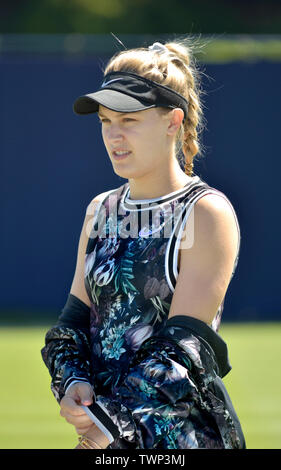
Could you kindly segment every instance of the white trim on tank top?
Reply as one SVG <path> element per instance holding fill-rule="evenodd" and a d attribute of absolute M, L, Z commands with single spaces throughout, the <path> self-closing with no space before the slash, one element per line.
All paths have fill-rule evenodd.
<path fill-rule="evenodd" d="M 178 255 L 179 247 L 181 239 L 181 235 L 187 222 L 189 216 L 196 202 L 202 197 L 208 194 L 215 194 L 220 196 L 224 198 L 229 204 L 231 208 L 234 215 L 235 220 L 238 233 L 238 242 L 236 256 L 233 269 L 231 279 L 233 276 L 237 265 L 240 248 L 241 236 L 240 229 L 237 217 L 234 209 L 232 205 L 227 196 L 218 190 L 214 189 L 204 189 L 201 193 L 197 194 L 194 198 L 186 202 L 183 209 L 184 210 L 190 205 L 181 224 L 179 232 L 177 237 L 173 255 L 173 274 L 176 280 L 177 280 L 179 272 L 178 265 Z M 171 235 L 166 249 L 165 260 L 165 273 L 167 282 L 172 292 L 176 291 L 171 281 L 169 273 L 169 256 L 170 246 L 175 232 L 177 228 L 176 224 Z"/>
<path fill-rule="evenodd" d="M 121 198 L 121 202 L 124 208 L 124 203 L 130 205 L 134 206 L 144 204 L 145 205 L 152 203 L 159 202 L 159 204 L 165 203 L 166 199 L 169 199 L 169 202 L 174 199 L 175 199 L 177 195 L 183 193 L 184 196 L 185 191 L 187 191 L 194 185 L 200 183 L 204 184 L 204 182 L 197 175 L 192 178 L 194 179 L 181 188 L 171 193 L 169 193 L 160 197 L 155 198 L 147 199 L 134 200 L 129 198 L 128 195 L 130 191 L 129 185 L 127 189 Z M 152 207 L 144 207 L 146 208 L 134 209 L 130 209 L 133 210 L 146 210 Z"/>

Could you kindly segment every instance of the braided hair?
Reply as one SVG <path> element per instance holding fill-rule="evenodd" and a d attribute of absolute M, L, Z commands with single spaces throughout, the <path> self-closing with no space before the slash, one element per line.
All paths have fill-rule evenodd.
<path fill-rule="evenodd" d="M 199 71 L 195 63 L 195 60 L 191 52 L 191 47 L 187 45 L 182 41 L 174 41 L 165 43 L 164 48 L 160 51 L 156 49 L 142 47 L 118 52 L 109 61 L 104 71 L 104 75 L 111 72 L 116 71 L 132 72 L 171 88 L 186 98 L 188 102 L 188 115 L 178 132 L 176 142 L 176 154 L 179 161 L 184 167 L 185 173 L 189 176 L 193 176 L 194 157 L 201 154 L 202 151 L 199 139 L 199 135 L 203 128 L 203 120 L 202 105 L 200 101 L 201 89 L 200 91 Z M 160 112 L 169 112 L 170 110 L 163 108 L 159 108 Z"/>

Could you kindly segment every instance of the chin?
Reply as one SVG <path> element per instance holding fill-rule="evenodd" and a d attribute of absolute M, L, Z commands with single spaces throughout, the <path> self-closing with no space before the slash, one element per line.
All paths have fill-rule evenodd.
<path fill-rule="evenodd" d="M 113 169 L 116 175 L 117 175 L 125 179 L 134 179 L 143 176 L 144 172 L 131 168 L 125 168 L 125 165 L 122 169 L 121 164 L 120 166 L 116 165 L 113 165 Z"/>

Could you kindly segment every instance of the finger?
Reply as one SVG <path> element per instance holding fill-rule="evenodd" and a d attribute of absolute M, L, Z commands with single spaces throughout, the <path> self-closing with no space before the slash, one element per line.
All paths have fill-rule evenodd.
<path fill-rule="evenodd" d="M 86 406 L 88 406 L 93 403 L 93 388 L 88 384 L 80 384 L 79 387 L 79 391 L 78 391 L 80 398 L 80 403 Z"/>
<path fill-rule="evenodd" d="M 61 408 L 60 411 L 60 415 L 65 418 L 72 415 L 73 419 L 87 418 L 90 419 L 83 409 L 81 407 L 81 411 L 79 410 L 73 409 L 69 409 Z"/>
<path fill-rule="evenodd" d="M 76 426 L 75 429 L 78 435 L 82 435 L 87 433 L 91 427 L 91 425 L 89 426 L 83 426 L 85 427 L 80 426 Z"/>
<path fill-rule="evenodd" d="M 74 425 L 75 426 L 84 427 L 88 427 L 92 425 L 93 423 L 92 421 L 87 415 L 77 416 L 67 413 L 65 414 L 61 414 L 62 417 L 66 419 L 67 422 Z"/>
<path fill-rule="evenodd" d="M 84 413 L 85 414 L 78 415 L 68 412 L 60 411 L 61 416 L 69 421 L 70 420 L 74 422 L 75 423 L 84 423 L 89 424 L 87 423 L 92 423 L 92 421 L 88 415 Z"/>
<path fill-rule="evenodd" d="M 62 416 L 64 416 L 64 414 L 70 414 L 78 416 L 86 414 L 82 407 L 77 404 L 74 400 L 74 399 L 68 396 L 64 396 L 60 403 L 61 407 Z"/>

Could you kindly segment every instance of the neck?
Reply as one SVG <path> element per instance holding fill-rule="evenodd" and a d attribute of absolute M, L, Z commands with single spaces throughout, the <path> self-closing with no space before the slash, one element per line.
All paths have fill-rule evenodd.
<path fill-rule="evenodd" d="M 133 178 L 129 179 L 130 189 L 130 199 L 140 200 L 141 199 L 151 199 L 163 196 L 172 192 L 179 190 L 191 181 L 191 177 L 185 174 L 176 161 L 176 165 L 172 165 L 171 168 L 164 167 L 161 169 L 157 168 L 157 173 L 148 174 L 138 178 Z"/>

